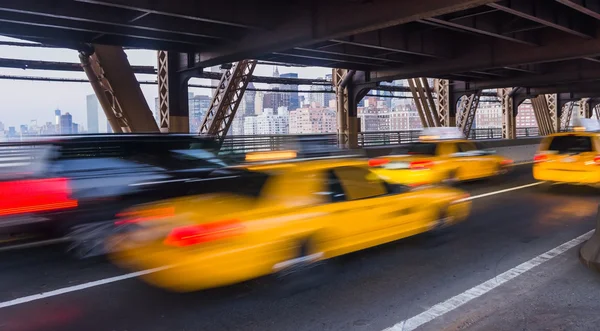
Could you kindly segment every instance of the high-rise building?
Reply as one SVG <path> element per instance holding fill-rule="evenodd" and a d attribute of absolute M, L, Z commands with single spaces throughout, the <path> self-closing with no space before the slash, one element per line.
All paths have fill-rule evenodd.
<path fill-rule="evenodd" d="M 60 125 L 61 114 L 61 110 L 59 109 L 57 109 L 53 112 L 55 112 L 55 123 L 56 125 Z"/>
<path fill-rule="evenodd" d="M 113 133 L 113 131 L 109 121 L 107 121 L 106 126 L 107 124 L 106 131 L 108 133 Z"/>
<path fill-rule="evenodd" d="M 29 130 L 28 131 L 28 126 L 23 124 L 24 125 L 20 125 L 20 131 L 21 135 L 27 135 Z"/>
<path fill-rule="evenodd" d="M 60 134 L 64 135 L 68 134 L 72 134 L 73 125 L 72 118 L 71 114 L 68 112 L 63 115 L 60 116 Z"/>
<path fill-rule="evenodd" d="M 260 91 L 257 91 L 255 97 L 254 110 L 254 114 L 257 115 L 261 114 L 264 107 L 264 92 Z"/>
<path fill-rule="evenodd" d="M 199 132 L 202 122 L 210 106 L 211 101 L 211 97 L 204 95 L 195 95 L 191 100 L 189 112 L 190 132 Z"/>
<path fill-rule="evenodd" d="M 3 123 L 1 121 L 0 124 L 0 131 L 4 131 L 5 129 L 5 127 Z"/>
<path fill-rule="evenodd" d="M 254 89 L 254 86 L 252 82 L 249 82 L 246 90 L 244 93 L 243 99 L 239 107 L 237 114 L 243 114 L 243 116 L 250 116 L 255 115 L 255 103 L 257 91 L 250 91 L 247 89 Z"/>
<path fill-rule="evenodd" d="M 286 84 L 281 86 L 282 91 L 283 90 L 289 90 L 293 92 L 285 92 L 289 97 L 289 99 L 287 106 L 289 110 L 294 110 L 300 108 L 300 103 L 298 91 L 298 85 Z M 284 73 L 286 74 L 281 74 L 280 77 L 285 78 L 295 79 L 299 78 L 297 73 Z"/>
<path fill-rule="evenodd" d="M 78 134 L 79 132 L 79 125 L 76 123 L 72 123 L 72 132 L 70 133 L 74 134 Z"/>
<path fill-rule="evenodd" d="M 97 98 L 95 94 L 91 94 L 86 96 L 87 110 L 87 127 L 89 133 L 99 133 L 99 122 L 98 109 L 99 103 Z"/>
<path fill-rule="evenodd" d="M 477 111 L 475 115 L 474 122 L 472 128 L 502 128 L 502 107 L 500 103 L 484 102 L 480 102 L 478 106 Z"/>
<path fill-rule="evenodd" d="M 321 92 L 326 89 L 326 87 L 322 85 L 311 85 L 310 90 L 312 91 L 309 95 L 309 100 L 308 100 L 311 107 L 325 107 L 329 105 L 330 95 L 326 100 L 326 95 L 328 95 L 331 93 L 327 93 Z"/>
<path fill-rule="evenodd" d="M 8 135 L 6 136 L 11 137 L 16 137 L 17 135 L 17 134 L 16 130 L 14 126 L 10 126 L 8 129 Z"/>
<path fill-rule="evenodd" d="M 265 108 L 261 114 L 256 116 L 248 116 L 244 118 L 244 135 L 254 135 L 258 134 L 265 135 L 284 134 L 288 134 L 289 130 L 288 125 L 288 116 L 274 114 L 273 109 Z"/>
<path fill-rule="evenodd" d="M 277 110 L 279 107 L 286 106 L 286 103 L 283 97 L 283 93 L 279 92 L 268 92 L 264 94 L 263 101 L 263 110 L 268 108 L 271 109 Z"/>

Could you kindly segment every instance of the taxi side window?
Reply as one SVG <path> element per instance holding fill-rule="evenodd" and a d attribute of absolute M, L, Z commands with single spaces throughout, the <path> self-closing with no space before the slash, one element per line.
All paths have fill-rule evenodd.
<path fill-rule="evenodd" d="M 475 151 L 477 148 L 474 144 L 465 142 L 460 142 L 462 143 L 458 143 L 458 151 L 462 153 Z"/>
<path fill-rule="evenodd" d="M 337 182 L 330 181 L 330 189 L 334 192 L 341 189 L 343 194 L 343 198 L 348 201 L 362 199 L 371 198 L 388 194 L 387 188 L 384 182 L 372 175 L 372 173 L 367 169 L 356 167 L 340 167 L 333 170 L 331 173 L 337 180 Z M 337 201 L 332 197 L 333 202 Z"/>

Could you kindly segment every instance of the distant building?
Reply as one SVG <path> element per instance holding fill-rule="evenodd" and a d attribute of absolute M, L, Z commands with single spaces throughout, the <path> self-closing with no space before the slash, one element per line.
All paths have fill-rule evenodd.
<path fill-rule="evenodd" d="M 274 114 L 273 109 L 265 108 L 261 114 L 256 116 L 248 116 L 244 118 L 244 135 L 266 135 L 287 134 L 289 133 L 288 122 L 288 116 Z"/>
<path fill-rule="evenodd" d="M 502 128 L 502 107 L 500 103 L 484 102 L 486 103 L 479 103 L 475 116 L 474 123 L 472 127 L 473 128 L 483 129 L 488 128 Z"/>
<path fill-rule="evenodd" d="M 60 125 L 61 110 L 59 109 L 57 109 L 54 111 L 55 115 L 55 123 L 56 125 Z"/>
<path fill-rule="evenodd" d="M 3 123 L 1 121 L 0 124 L 0 131 L 4 131 L 5 129 L 5 127 Z"/>
<path fill-rule="evenodd" d="M 189 119 L 190 123 L 190 132 L 195 133 L 199 132 L 202 122 L 210 106 L 212 98 L 206 95 L 195 95 L 190 101 L 190 107 L 189 111 L 190 117 Z"/>
<path fill-rule="evenodd" d="M 254 112 L 253 116 L 254 115 L 258 115 L 261 114 L 264 107 L 264 92 L 260 91 L 257 91 L 255 95 Z"/>
<path fill-rule="evenodd" d="M 16 137 L 17 135 L 17 134 L 16 130 L 14 126 L 10 126 L 8 129 L 8 135 L 6 135 L 10 138 L 11 137 Z"/>
<path fill-rule="evenodd" d="M 20 133 L 23 135 L 27 135 L 29 131 L 28 128 L 28 126 L 23 124 L 24 125 L 20 125 Z"/>
<path fill-rule="evenodd" d="M 244 116 L 251 116 L 256 114 L 255 108 L 256 102 L 256 97 L 257 91 L 250 91 L 247 89 L 254 89 L 254 86 L 252 82 L 249 82 L 246 90 L 244 93 L 243 99 L 239 107 L 237 114 L 240 114 Z"/>
<path fill-rule="evenodd" d="M 532 104 L 530 102 L 521 104 L 518 108 L 518 112 L 515 121 L 516 127 L 538 127 L 535 115 Z"/>
<path fill-rule="evenodd" d="M 74 134 L 78 134 L 79 132 L 79 125 L 76 123 L 72 123 L 72 129 L 71 133 Z"/>
<path fill-rule="evenodd" d="M 336 132 L 337 128 L 337 119 L 336 110 L 331 108 L 308 108 L 300 108 L 289 112 L 289 133 L 294 134 L 330 133 Z"/>
<path fill-rule="evenodd" d="M 287 99 L 287 104 L 283 105 L 288 107 L 289 110 L 294 110 L 300 108 L 300 101 L 298 91 L 298 85 L 285 84 L 280 86 L 282 90 L 289 90 L 293 92 L 285 92 L 285 96 L 284 99 Z M 279 76 L 282 78 L 298 79 L 298 73 L 286 73 Z"/>
<path fill-rule="evenodd" d="M 87 122 L 88 133 L 99 133 L 99 112 L 98 114 L 99 103 L 97 98 L 95 94 L 91 94 L 86 96 L 86 100 Z"/>
<path fill-rule="evenodd" d="M 113 133 L 113 131 L 110 123 L 107 119 L 107 124 L 106 122 L 107 127 L 106 132 L 109 133 Z"/>
<path fill-rule="evenodd" d="M 73 125 L 72 118 L 71 114 L 68 112 L 63 115 L 60 116 L 60 122 L 59 120 L 60 130 L 60 134 L 65 135 L 72 134 Z"/>

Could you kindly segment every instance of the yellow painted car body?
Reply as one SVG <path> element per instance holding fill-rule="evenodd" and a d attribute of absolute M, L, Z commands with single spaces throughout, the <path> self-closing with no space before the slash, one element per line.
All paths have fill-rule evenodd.
<path fill-rule="evenodd" d="M 165 269 L 140 276 L 146 281 L 156 286 L 175 291 L 193 291 L 232 284 L 271 274 L 285 268 L 288 262 L 299 258 L 299 246 L 304 242 L 310 242 L 310 256 L 317 256 L 317 260 L 328 259 L 428 231 L 464 220 L 470 212 L 471 203 L 467 193 L 461 190 L 444 186 L 415 188 L 399 185 L 390 185 L 371 172 L 365 160 L 351 159 L 331 159 L 264 165 L 243 166 L 247 177 L 267 178 L 256 196 L 234 193 L 215 193 L 175 199 L 135 207 L 123 213 L 126 224 L 130 218 L 140 220 L 134 230 L 111 237 L 108 243 L 115 250 L 109 257 L 119 265 L 136 271 L 158 268 Z M 202 228 L 201 242 L 189 244 L 186 240 L 194 240 L 194 233 L 186 237 L 172 235 L 175 230 L 188 227 Z M 240 188 L 249 180 L 239 180 Z"/>
<path fill-rule="evenodd" d="M 396 154 L 384 156 L 373 159 L 369 162 L 375 172 L 383 179 L 390 182 L 409 185 L 419 185 L 444 182 L 448 180 L 463 181 L 480 179 L 495 176 L 509 171 L 512 166 L 513 161 L 502 156 L 479 150 L 471 140 L 434 140 L 415 143 L 410 146 L 405 154 Z"/>
<path fill-rule="evenodd" d="M 558 133 L 550 135 L 544 138 L 540 144 L 539 148 L 534 160 L 533 175 L 536 180 L 558 183 L 562 183 L 584 185 L 596 185 L 600 184 L 600 140 L 600 133 L 592 132 L 569 132 L 567 133 Z"/>

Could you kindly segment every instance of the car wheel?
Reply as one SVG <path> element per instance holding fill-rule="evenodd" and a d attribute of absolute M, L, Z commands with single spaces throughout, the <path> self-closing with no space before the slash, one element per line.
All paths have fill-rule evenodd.
<path fill-rule="evenodd" d="M 314 288 L 324 283 L 333 273 L 333 268 L 330 261 L 321 259 L 322 253 L 317 251 L 313 239 L 305 239 L 298 242 L 296 256 L 290 260 L 284 261 L 275 266 L 277 270 L 275 274 L 275 280 L 278 295 L 288 296 Z"/>
<path fill-rule="evenodd" d="M 448 172 L 448 176 L 447 177 L 443 182 L 445 184 L 453 186 L 459 183 L 459 180 L 457 176 L 457 170 L 452 170 Z"/>
<path fill-rule="evenodd" d="M 550 192 L 553 186 L 553 183 L 548 181 L 545 181 L 538 185 L 538 190 L 542 192 Z"/>

